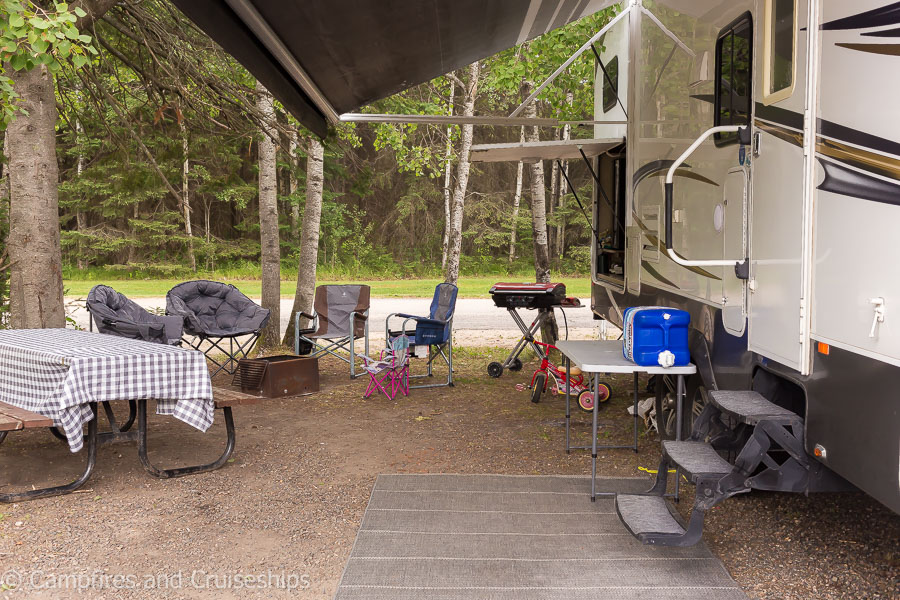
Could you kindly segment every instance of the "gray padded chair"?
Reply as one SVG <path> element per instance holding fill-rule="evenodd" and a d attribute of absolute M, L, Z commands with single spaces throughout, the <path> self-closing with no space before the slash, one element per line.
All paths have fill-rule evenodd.
<path fill-rule="evenodd" d="M 183 321 L 180 317 L 152 314 L 122 294 L 107 285 L 96 285 L 90 291 L 86 300 L 86 305 L 90 318 L 90 330 L 96 326 L 98 332 L 122 337 L 171 345 L 181 345 Z"/>
<path fill-rule="evenodd" d="M 247 356 L 270 318 L 270 311 L 259 306 L 232 285 L 221 282 L 198 280 L 179 284 L 172 288 L 166 296 L 166 313 L 183 318 L 184 334 L 194 339 L 185 341 L 194 349 L 200 350 L 205 341 L 210 344 L 204 351 L 208 359 L 218 367 L 212 374 L 213 376 L 224 370 L 232 375 L 237 368 L 238 360 Z M 216 350 L 226 355 L 224 362 L 219 362 L 211 353 Z M 225 340 L 229 340 L 227 350 L 223 345 Z M 238 337 L 247 337 L 244 341 L 237 340 Z"/>

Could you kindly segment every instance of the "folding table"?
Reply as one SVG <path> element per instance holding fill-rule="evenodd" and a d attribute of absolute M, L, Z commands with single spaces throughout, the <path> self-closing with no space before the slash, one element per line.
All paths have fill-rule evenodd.
<path fill-rule="evenodd" d="M 597 445 L 599 402 L 595 401 L 592 413 L 592 469 L 591 500 L 595 501 L 597 495 L 595 486 L 597 454 L 598 449 L 630 448 L 638 452 L 638 373 L 670 375 L 677 376 L 677 396 L 676 401 L 677 439 L 681 438 L 683 403 L 685 391 L 684 376 L 696 373 L 696 365 L 676 366 L 666 368 L 659 366 L 642 366 L 624 358 L 622 341 L 585 340 L 587 341 L 559 341 L 557 346 L 564 357 L 567 377 L 565 426 L 566 430 L 566 453 L 575 448 L 588 448 L 570 446 L 570 398 L 568 384 L 571 365 L 575 364 L 583 373 L 591 375 L 594 398 L 598 397 L 599 374 L 614 373 L 632 373 L 634 380 L 634 445 Z M 604 492 L 598 495 L 615 495 L 614 492 Z M 676 495 L 678 488 L 678 480 L 676 476 Z"/>

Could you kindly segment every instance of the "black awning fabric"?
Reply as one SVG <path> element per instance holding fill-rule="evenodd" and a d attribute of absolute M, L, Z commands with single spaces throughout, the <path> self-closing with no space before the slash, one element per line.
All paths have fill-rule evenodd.
<path fill-rule="evenodd" d="M 262 18 L 338 114 L 353 111 L 362 106 L 494 54 L 615 3 L 609 0 L 247 0 Z M 327 118 L 278 60 L 224 0 L 172 0 L 177 7 L 243 65 L 305 125 L 322 137 L 327 132 Z"/>

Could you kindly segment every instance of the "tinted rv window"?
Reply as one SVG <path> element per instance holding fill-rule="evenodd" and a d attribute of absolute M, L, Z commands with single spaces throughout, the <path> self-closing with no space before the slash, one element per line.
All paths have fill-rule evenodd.
<path fill-rule="evenodd" d="M 767 95 L 792 87 L 793 77 L 795 0 L 770 0 L 767 16 L 769 20 L 768 27 L 768 84 Z"/>
<path fill-rule="evenodd" d="M 607 113 L 614 108 L 617 104 L 618 74 L 618 56 L 615 56 L 605 65 L 606 75 L 603 75 L 604 80 L 603 87 L 603 112 Z"/>
<path fill-rule="evenodd" d="M 720 32 L 716 47 L 716 95 L 715 100 L 716 110 L 715 125 L 744 125 L 749 124 L 751 101 L 752 59 L 752 27 L 750 14 L 747 13 Z M 733 143 L 736 139 L 736 134 L 716 134 L 716 144 Z"/>

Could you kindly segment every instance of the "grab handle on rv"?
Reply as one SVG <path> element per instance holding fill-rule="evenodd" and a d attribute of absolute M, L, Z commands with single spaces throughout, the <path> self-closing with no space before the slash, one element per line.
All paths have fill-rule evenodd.
<path fill-rule="evenodd" d="M 746 258 L 731 260 L 689 260 L 682 257 L 673 248 L 674 176 L 677 170 L 709 136 L 719 133 L 740 133 L 744 127 L 735 125 L 712 127 L 701 134 L 671 165 L 666 173 L 664 190 L 665 196 L 665 245 L 668 256 L 675 262 L 683 266 L 735 266 L 737 276 L 742 278 L 748 264 Z"/>

